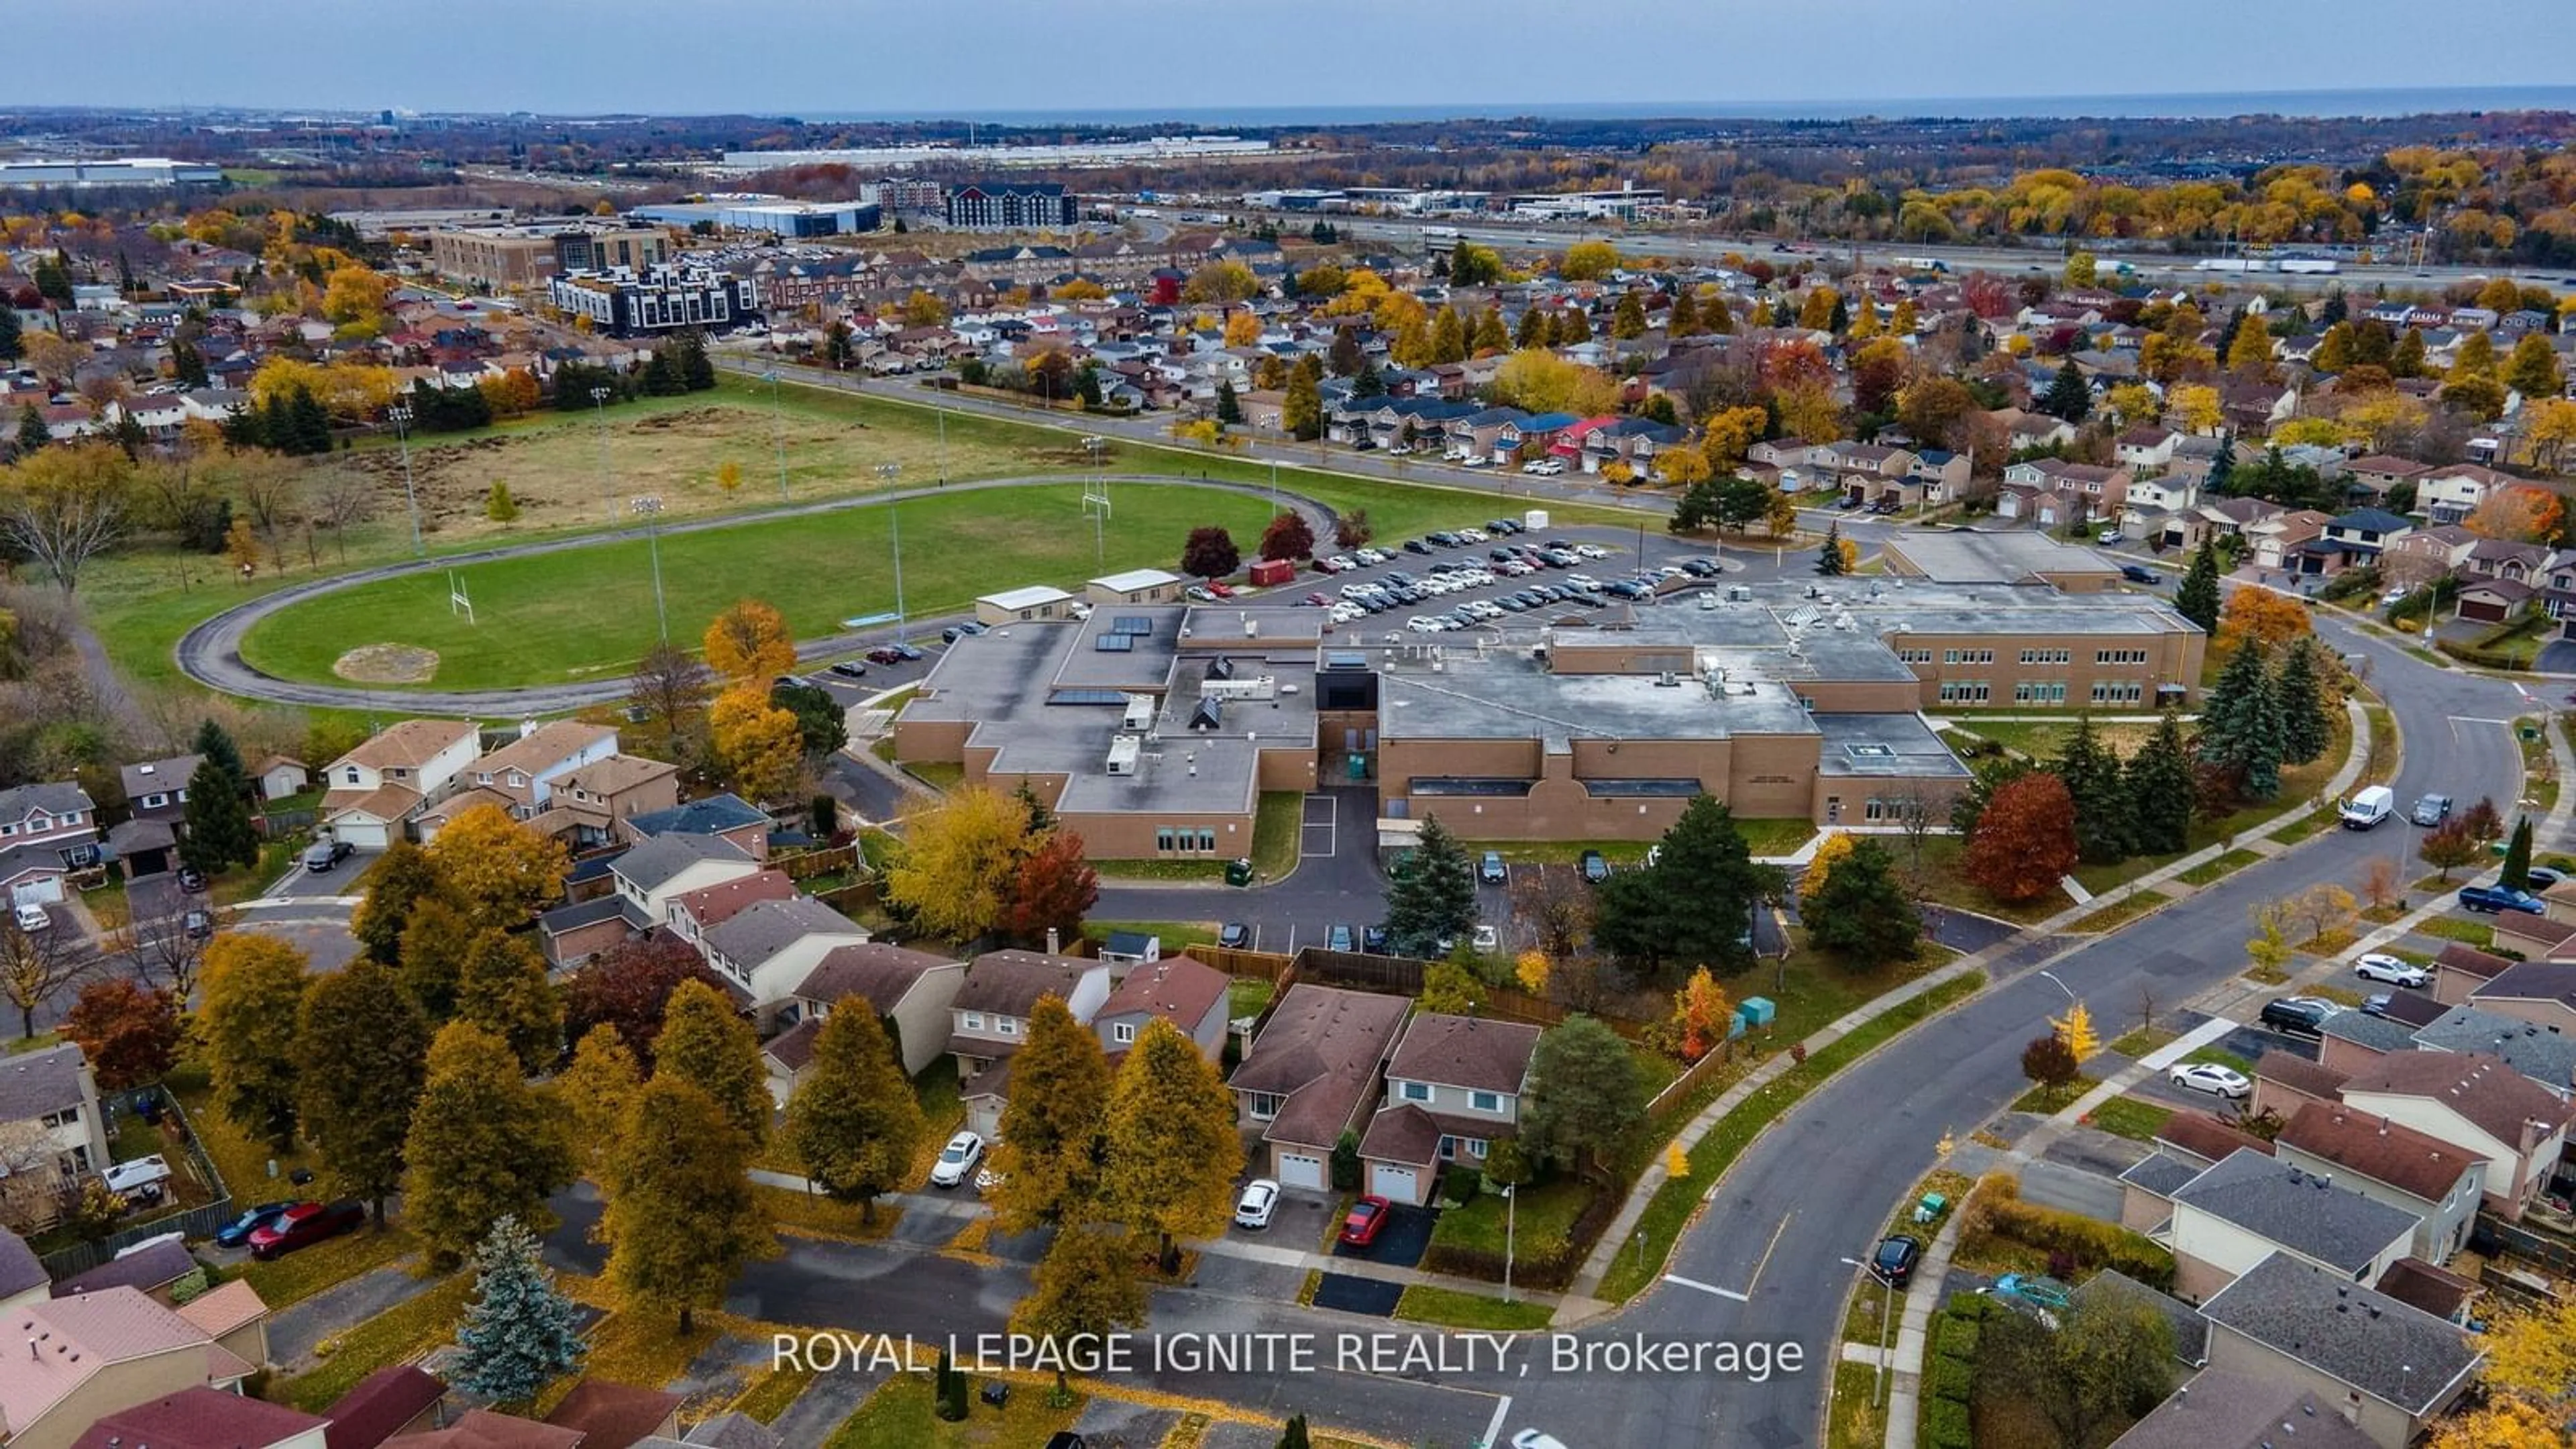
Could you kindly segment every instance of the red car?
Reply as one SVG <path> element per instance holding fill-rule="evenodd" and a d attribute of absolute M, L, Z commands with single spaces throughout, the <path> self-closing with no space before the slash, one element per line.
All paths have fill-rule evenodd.
<path fill-rule="evenodd" d="M 262 1261 L 270 1261 L 296 1250 L 357 1229 L 367 1221 L 366 1209 L 361 1203 L 351 1200 L 328 1204 L 307 1202 L 296 1204 L 250 1234 L 248 1242 L 252 1257 Z"/>
<path fill-rule="evenodd" d="M 1206 588 L 1219 599 L 1229 599 L 1234 596 L 1235 590 L 1227 584 L 1214 579 L 1206 580 Z"/>
<path fill-rule="evenodd" d="M 1392 1203 L 1383 1196 L 1367 1195 L 1355 1199 L 1338 1236 L 1342 1244 L 1357 1247 L 1366 1247 L 1373 1244 L 1391 1214 Z"/>

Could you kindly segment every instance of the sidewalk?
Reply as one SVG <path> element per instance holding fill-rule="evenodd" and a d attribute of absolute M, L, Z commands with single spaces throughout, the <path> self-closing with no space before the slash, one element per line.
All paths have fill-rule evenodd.
<path fill-rule="evenodd" d="M 2018 944 L 2064 931 L 2107 902 L 2155 888 L 2240 846 L 2231 841 L 2221 841 L 2152 871 L 2097 900 L 2077 903 L 1994 946 L 1962 958 L 1871 1001 L 1813 1033 L 1801 1043 L 1810 1057 L 1872 1018 L 1968 972 L 1983 970 Z M 1613 1309 L 1596 1297 L 1619 1252 L 1626 1248 L 1649 1202 L 1667 1180 L 1660 1156 L 1640 1176 L 1569 1290 L 1558 1326 L 1569 1326 Z M 1777 1053 L 1733 1086 L 1677 1132 L 1674 1141 L 1691 1151 L 1727 1114 L 1795 1065 L 1789 1052 Z M 2360 779 L 2369 761 L 2368 721 L 2357 701 L 2345 701 L 2352 729 L 2347 758 L 2323 792 L 2328 799 L 2342 797 Z M 1723 1184 L 1723 1175 L 1706 1185 L 1700 1197 L 1702 1210 Z"/>

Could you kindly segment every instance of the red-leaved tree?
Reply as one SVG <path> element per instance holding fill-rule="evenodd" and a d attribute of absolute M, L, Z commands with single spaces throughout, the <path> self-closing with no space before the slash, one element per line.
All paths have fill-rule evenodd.
<path fill-rule="evenodd" d="M 1015 938 L 1030 943 L 1042 943 L 1049 928 L 1055 928 L 1065 940 L 1078 935 L 1084 916 L 1099 898 L 1098 874 L 1088 865 L 1081 836 L 1059 826 L 1020 861 L 1003 918 L 1004 929 Z"/>
<path fill-rule="evenodd" d="M 2022 902 L 2045 895 L 2078 863 L 2073 801 L 2063 781 L 2052 773 L 2036 772 L 2013 780 L 1996 789 L 1969 838 L 1963 860 L 1963 874 L 2001 902 Z"/>
<path fill-rule="evenodd" d="M 174 1065 L 183 1030 L 175 1000 L 167 990 L 149 989 L 128 978 L 96 980 L 81 990 L 63 1025 L 66 1035 L 80 1045 L 100 1088 L 120 1090 L 159 1080 Z"/>
<path fill-rule="evenodd" d="M 683 982 L 697 979 L 722 992 L 725 986 L 692 947 L 674 937 L 648 937 L 614 946 L 576 971 L 565 985 L 565 1041 L 577 1042 L 595 1026 L 609 1024 L 648 1071 L 651 1066 L 653 1041 L 660 1032 L 669 995 Z"/>
<path fill-rule="evenodd" d="M 1260 556 L 1265 560 L 1300 559 L 1312 556 L 1316 541 L 1311 526 L 1302 514 L 1292 510 L 1275 516 L 1262 535 L 1259 547 Z"/>

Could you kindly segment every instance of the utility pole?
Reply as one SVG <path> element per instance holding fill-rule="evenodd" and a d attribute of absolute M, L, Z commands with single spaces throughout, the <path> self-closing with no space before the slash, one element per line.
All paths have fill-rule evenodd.
<path fill-rule="evenodd" d="M 658 517 L 663 508 L 663 500 L 658 496 L 639 496 L 630 500 L 629 506 L 631 513 L 644 518 L 652 564 L 652 572 L 660 640 L 667 646 L 669 639 L 662 577 L 658 557 Z"/>
<path fill-rule="evenodd" d="M 899 513 L 895 504 L 889 501 L 888 507 L 893 559 L 893 577 L 897 619 L 897 643 L 908 644 L 908 630 L 905 610 L 900 548 Z M 889 462 L 877 465 L 877 473 L 890 491 L 901 472 L 900 463 Z"/>
<path fill-rule="evenodd" d="M 408 404 L 397 403 L 388 409 L 388 416 L 395 428 L 402 460 L 407 501 L 416 556 L 425 558 L 425 547 L 412 467 L 408 452 L 407 430 L 415 415 Z"/>
<path fill-rule="evenodd" d="M 774 364 L 761 375 L 772 387 L 773 444 L 776 457 L 779 491 L 783 502 L 788 501 L 789 495 L 783 440 L 783 420 L 780 397 L 780 372 Z"/>
<path fill-rule="evenodd" d="M 605 386 L 594 386 L 589 394 L 593 402 L 601 469 L 605 518 L 613 525 L 616 513 L 610 476 L 609 442 L 604 423 L 604 404 L 612 390 Z"/>

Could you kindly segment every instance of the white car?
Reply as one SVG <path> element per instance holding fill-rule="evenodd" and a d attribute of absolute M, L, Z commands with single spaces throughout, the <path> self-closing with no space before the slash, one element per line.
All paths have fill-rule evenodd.
<path fill-rule="evenodd" d="M 1516 1432 L 1510 1442 L 1513 1449 L 1567 1449 L 1566 1445 L 1555 1437 L 1535 1428 L 1529 1428 Z"/>
<path fill-rule="evenodd" d="M 1471 939 L 1472 948 L 1480 952 L 1492 952 L 1499 948 L 1499 930 L 1491 924 L 1479 924 L 1474 929 Z"/>
<path fill-rule="evenodd" d="M 1601 546 L 1588 543 L 1576 544 L 1575 551 L 1579 557 L 1586 559 L 1601 559 L 1609 556 L 1609 550 Z"/>
<path fill-rule="evenodd" d="M 2355 963 L 2355 974 L 2363 979 L 2388 983 L 2410 988 L 2423 988 L 2430 982 L 2430 973 L 2425 969 L 2384 953 L 2370 953 L 2359 957 Z"/>
<path fill-rule="evenodd" d="M 49 931 L 53 922 L 45 907 L 39 904 L 29 902 L 17 904 L 13 910 L 14 923 L 20 932 L 32 935 Z"/>
<path fill-rule="evenodd" d="M 1234 1215 L 1235 1225 L 1252 1230 L 1266 1229 L 1271 1222 L 1281 1190 L 1280 1182 L 1264 1178 L 1254 1180 L 1247 1185 L 1238 1202 Z"/>
<path fill-rule="evenodd" d="M 2228 1099 L 2243 1099 L 2251 1093 L 2252 1083 L 2246 1076 L 2228 1067 L 2211 1063 L 2186 1063 L 2174 1067 L 2168 1076 L 2174 1085 L 2200 1091 L 2210 1092 Z"/>
<path fill-rule="evenodd" d="M 1440 632 L 1445 626 L 1437 620 L 1428 616 L 1413 616 L 1407 620 L 1407 628 L 1414 633 L 1427 633 Z"/>
<path fill-rule="evenodd" d="M 965 1182 L 982 1157 L 984 1150 L 983 1140 L 971 1130 L 961 1130 L 952 1137 L 943 1149 L 930 1174 L 929 1181 L 933 1187 L 954 1188 Z"/>

